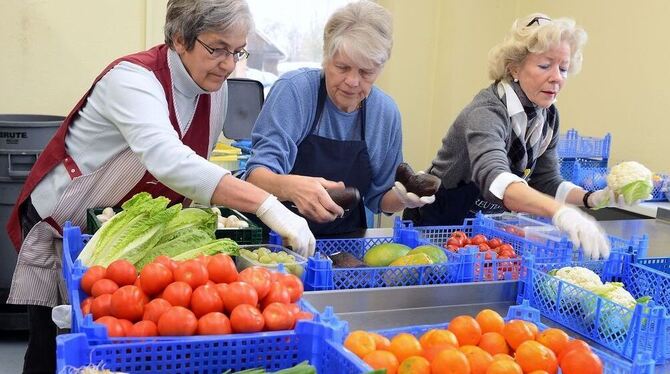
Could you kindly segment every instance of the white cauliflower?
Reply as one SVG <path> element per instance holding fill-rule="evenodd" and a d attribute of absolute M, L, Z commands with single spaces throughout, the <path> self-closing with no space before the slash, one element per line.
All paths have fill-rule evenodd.
<path fill-rule="evenodd" d="M 551 274 L 556 277 L 567 282 L 589 290 L 604 285 L 598 275 L 590 269 L 582 267 L 564 267 Z"/>
<path fill-rule="evenodd" d="M 612 168 L 607 178 L 608 188 L 612 190 L 615 194 L 623 195 L 626 204 L 633 204 L 635 201 L 648 198 L 653 188 L 652 177 L 652 172 L 642 164 L 634 161 L 629 161 L 620 163 Z"/>

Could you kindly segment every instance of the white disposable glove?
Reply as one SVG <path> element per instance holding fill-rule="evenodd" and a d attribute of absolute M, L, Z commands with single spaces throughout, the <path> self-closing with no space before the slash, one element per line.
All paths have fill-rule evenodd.
<path fill-rule="evenodd" d="M 72 309 L 71 305 L 59 305 L 52 308 L 52 321 L 56 324 L 59 329 L 71 329 L 71 321 Z"/>
<path fill-rule="evenodd" d="M 397 195 L 401 202 L 408 208 L 416 208 L 421 207 L 427 204 L 433 203 L 435 200 L 435 195 L 427 196 L 420 197 L 415 194 L 411 192 L 408 192 L 403 184 L 397 181 L 396 181 L 392 189 Z"/>
<path fill-rule="evenodd" d="M 593 192 L 588 198 L 589 206 L 593 207 L 593 209 L 600 209 L 606 207 L 610 207 L 623 208 L 629 206 L 638 204 L 645 200 L 648 200 L 652 198 L 651 194 L 647 198 L 634 201 L 632 204 L 626 204 L 625 200 L 623 195 L 617 194 L 607 186 L 606 188 L 599 190 Z"/>
<path fill-rule="evenodd" d="M 315 237 L 311 232 L 305 219 L 293 213 L 280 202 L 271 194 L 260 206 L 255 213 L 258 218 L 272 230 L 276 232 L 282 236 L 285 245 L 291 246 L 293 250 L 303 256 L 307 257 L 313 255 L 315 248 Z"/>
<path fill-rule="evenodd" d="M 576 247 L 582 247 L 585 257 L 596 260 L 600 257 L 605 258 L 609 258 L 610 248 L 610 242 L 602 229 L 592 217 L 572 207 L 567 206 L 563 206 L 553 215 L 552 220 L 553 224 L 569 235 L 571 240 Z"/>

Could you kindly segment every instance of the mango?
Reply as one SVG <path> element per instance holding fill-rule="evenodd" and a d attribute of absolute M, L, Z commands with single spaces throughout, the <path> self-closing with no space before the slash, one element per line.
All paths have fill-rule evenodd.
<path fill-rule="evenodd" d="M 402 266 L 423 265 L 429 265 L 433 263 L 431 259 L 427 254 L 423 253 L 416 253 L 412 254 L 408 254 L 399 258 L 392 262 L 389 266 Z"/>
<path fill-rule="evenodd" d="M 369 249 L 365 254 L 363 258 L 364 263 L 369 266 L 380 267 L 389 266 L 392 262 L 405 255 L 412 249 L 404 244 L 390 243 L 382 243 L 384 244 L 379 244 Z"/>
<path fill-rule="evenodd" d="M 427 255 L 432 261 L 432 263 L 440 263 L 447 262 L 447 257 L 442 249 L 432 245 L 422 245 L 416 247 L 409 252 L 408 255 L 412 255 L 418 253 L 423 253 Z"/>

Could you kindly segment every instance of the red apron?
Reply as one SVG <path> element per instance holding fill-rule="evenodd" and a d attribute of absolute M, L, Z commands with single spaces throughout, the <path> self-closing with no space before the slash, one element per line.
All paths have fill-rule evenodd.
<path fill-rule="evenodd" d="M 177 121 L 173 99 L 172 84 L 167 58 L 168 46 L 160 45 L 149 50 L 119 58 L 106 67 L 101 74 L 97 77 L 89 90 L 80 100 L 69 114 L 48 144 L 32 168 L 9 218 L 7 225 L 8 234 L 18 252 L 23 240 L 20 224 L 19 208 L 27 199 L 34 189 L 47 174 L 61 163 L 65 166 L 72 179 L 82 175 L 74 160 L 66 153 L 65 140 L 69 127 L 78 116 L 79 110 L 83 108 L 96 83 L 117 64 L 123 61 L 127 61 L 144 67 L 154 73 L 164 89 L 171 123 L 183 142 L 202 157 L 207 157 L 209 145 L 209 127 L 210 95 L 200 95 L 191 124 L 185 135 L 181 131 Z M 144 191 L 150 193 L 154 196 L 167 196 L 174 204 L 183 201 L 184 197 L 160 183 L 147 171 L 140 181 L 119 201 L 115 205 L 119 205 L 136 193 Z M 60 223 L 50 217 L 42 218 L 60 232 Z M 120 179 L 116 183 L 124 183 Z"/>

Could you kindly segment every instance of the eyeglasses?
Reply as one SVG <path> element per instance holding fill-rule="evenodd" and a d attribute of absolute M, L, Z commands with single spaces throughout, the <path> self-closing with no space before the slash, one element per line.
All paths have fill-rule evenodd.
<path fill-rule="evenodd" d="M 249 52 L 244 49 L 242 49 L 236 52 L 232 52 L 224 48 L 215 48 L 211 47 L 203 42 L 198 38 L 195 40 L 202 45 L 210 54 L 213 58 L 217 59 L 223 57 L 224 59 L 232 56 L 235 63 L 241 60 L 248 58 Z"/>
<path fill-rule="evenodd" d="M 535 17 L 525 26 L 528 27 L 529 27 L 535 23 L 537 23 L 538 27 L 540 24 L 540 20 L 553 21 L 549 18 L 539 16 Z"/>

